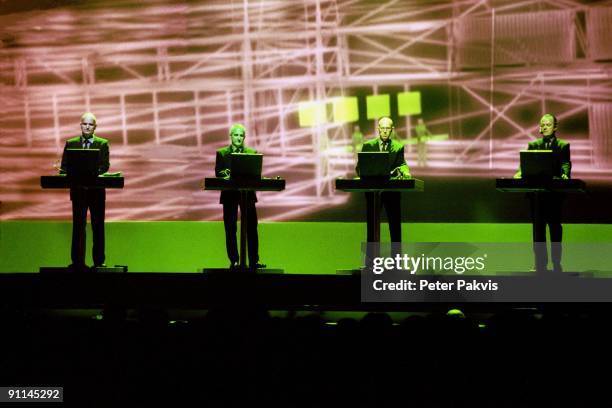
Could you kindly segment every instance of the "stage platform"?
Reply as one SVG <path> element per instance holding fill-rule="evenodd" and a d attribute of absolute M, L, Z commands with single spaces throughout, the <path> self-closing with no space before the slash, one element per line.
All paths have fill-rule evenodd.
<path fill-rule="evenodd" d="M 610 307 L 612 298 L 612 279 L 574 276 L 565 273 L 562 277 L 535 278 L 524 273 L 519 276 L 492 277 L 482 276 L 460 276 L 467 280 L 474 279 L 485 280 L 493 278 L 517 293 L 556 287 L 569 297 L 567 302 L 502 302 L 492 299 L 488 301 L 446 301 L 444 296 L 429 296 L 424 301 L 402 302 L 362 302 L 362 277 L 358 275 L 293 275 L 230 272 L 213 274 L 191 273 L 25 273 L 0 275 L 0 302 L 5 308 L 44 309 L 100 309 L 108 307 L 120 307 L 128 309 L 149 308 L 206 310 L 217 308 L 234 308 L 257 307 L 269 310 L 404 311 L 437 311 L 459 306 L 467 310 L 494 311 L 507 308 L 543 305 L 550 307 L 558 306 L 573 311 L 583 308 L 590 309 L 600 309 Z M 433 276 L 423 275 L 413 279 L 457 279 L 457 277 Z M 593 293 L 593 298 L 582 301 L 581 297 Z"/>

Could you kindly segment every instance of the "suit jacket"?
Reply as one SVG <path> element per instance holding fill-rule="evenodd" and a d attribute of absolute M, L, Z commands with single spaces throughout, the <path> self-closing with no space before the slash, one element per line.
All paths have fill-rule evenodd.
<path fill-rule="evenodd" d="M 231 166 L 231 154 L 232 152 L 231 145 L 220 149 L 216 153 L 215 171 L 216 177 L 224 177 L 223 170 L 229 170 Z M 222 191 L 220 197 L 220 204 L 228 203 L 232 201 L 238 202 L 240 198 L 240 193 L 237 191 Z M 257 198 L 255 192 L 249 192 L 247 199 L 257 203 Z M 254 149 L 244 146 L 243 148 L 243 152 L 253 154 L 258 152 Z"/>
<path fill-rule="evenodd" d="M 109 144 L 107 139 L 101 138 L 93 135 L 93 141 L 89 149 L 99 149 L 98 164 L 98 174 L 103 174 L 107 172 L 110 166 L 109 155 Z M 105 189 L 96 189 L 74 188 L 70 190 L 71 200 L 85 199 L 87 195 L 101 200 L 105 200 Z M 67 140 L 64 147 L 60 170 L 60 174 L 65 174 L 67 167 L 66 149 L 82 149 L 81 136 L 77 136 Z"/>
<path fill-rule="evenodd" d="M 398 168 L 402 168 L 405 172 L 409 173 L 409 169 L 404 156 L 404 145 L 399 142 L 394 140 L 390 140 L 389 153 L 389 162 L 387 172 L 390 174 L 394 169 Z M 362 152 L 376 152 L 380 151 L 379 136 L 364 143 L 362 147 Z M 358 168 L 357 171 L 358 174 Z"/>
<path fill-rule="evenodd" d="M 570 143 L 561 139 L 555 137 L 555 138 L 550 147 L 553 152 L 554 158 L 553 162 L 555 167 L 554 176 L 559 178 L 564 173 L 570 179 L 571 177 Z M 540 138 L 528 143 L 528 150 L 545 150 L 545 145 L 544 138 Z M 520 167 L 516 175 L 521 176 Z"/>

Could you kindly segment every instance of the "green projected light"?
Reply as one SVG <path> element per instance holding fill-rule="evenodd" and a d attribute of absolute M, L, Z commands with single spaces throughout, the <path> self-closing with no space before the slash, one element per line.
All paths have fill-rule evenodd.
<path fill-rule="evenodd" d="M 340 97 L 332 100 L 334 123 L 341 123 L 354 122 L 359 119 L 359 115 L 358 102 L 357 97 Z"/>
<path fill-rule="evenodd" d="M 421 113 L 421 95 L 420 91 L 415 91 L 413 92 L 406 92 L 398 93 L 397 97 L 398 107 L 398 114 L 401 116 L 413 115 Z"/>
<path fill-rule="evenodd" d="M 385 116 L 390 116 L 390 99 L 388 94 L 382 94 L 380 95 L 370 95 L 366 97 L 367 111 L 367 119 L 376 119 Z"/>
<path fill-rule="evenodd" d="M 302 102 L 298 104 L 299 122 L 299 127 L 309 127 L 319 125 L 327 122 L 326 113 L 326 107 L 325 103 L 319 102 Z"/>

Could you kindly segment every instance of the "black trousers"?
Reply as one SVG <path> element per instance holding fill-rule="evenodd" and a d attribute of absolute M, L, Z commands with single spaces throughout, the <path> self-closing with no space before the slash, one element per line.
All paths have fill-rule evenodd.
<path fill-rule="evenodd" d="M 239 262 L 239 253 L 237 245 L 237 227 L 239 200 L 226 200 L 223 204 L 223 215 L 226 239 L 226 248 L 228 257 L 231 262 Z M 256 209 L 254 200 L 247 200 L 246 208 L 240 208 L 241 214 L 247 214 L 247 242 L 249 265 L 253 266 L 259 261 L 258 248 L 258 234 L 257 227 L 258 223 Z"/>
<path fill-rule="evenodd" d="M 532 229 L 536 270 L 546 270 L 549 261 L 547 246 L 546 227 L 548 226 L 550 234 L 551 246 L 550 257 L 552 261 L 554 270 L 561 270 L 562 244 L 561 246 L 563 230 L 561 223 L 562 208 L 564 199 L 564 195 L 555 193 L 533 193 L 529 195 L 531 207 Z"/>
<path fill-rule="evenodd" d="M 381 208 L 384 208 L 387 216 L 391 242 L 401 242 L 401 193 L 397 192 L 381 192 Z M 373 226 L 371 220 L 368 220 L 367 225 L 367 242 L 374 242 L 374 237 Z M 373 205 L 374 195 L 379 193 L 366 193 L 366 199 L 367 213 L 369 214 L 370 210 Z"/>
<path fill-rule="evenodd" d="M 395 257 L 395 255 L 401 253 L 401 194 L 398 192 L 384 192 L 380 193 L 365 193 L 366 197 L 366 203 L 368 218 L 372 213 L 375 194 L 380 194 L 381 211 L 383 207 L 387 216 L 391 242 L 388 254 L 383 250 L 385 256 Z M 381 248 L 379 243 L 374 236 L 374 229 L 375 227 L 373 219 L 367 219 L 367 241 L 365 251 L 365 255 L 364 266 L 371 267 L 373 259 L 381 256 Z"/>
<path fill-rule="evenodd" d="M 85 265 L 87 212 L 89 208 L 90 213 L 93 239 L 93 245 L 92 252 L 94 264 L 99 265 L 103 264 L 105 260 L 105 230 L 104 226 L 105 214 L 105 194 L 104 190 L 80 190 L 71 190 L 72 210 L 73 219 L 71 257 L 73 265 L 80 266 Z"/>

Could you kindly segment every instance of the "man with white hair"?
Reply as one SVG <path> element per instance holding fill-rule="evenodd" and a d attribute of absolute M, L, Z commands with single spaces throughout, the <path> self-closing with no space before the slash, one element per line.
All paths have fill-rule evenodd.
<path fill-rule="evenodd" d="M 389 161 L 387 172 L 390 177 L 394 177 L 406 179 L 411 177 L 409 169 L 404 156 L 404 148 L 403 143 L 390 139 L 394 132 L 394 127 L 393 120 L 389 117 L 381 117 L 378 122 L 378 137 L 363 143 L 362 152 L 389 152 Z M 391 242 L 396 243 L 401 242 L 401 194 L 398 192 L 383 192 L 381 195 L 381 203 L 386 211 L 389 227 Z M 367 242 L 374 242 L 374 232 L 369 222 L 367 223 Z M 373 205 L 374 193 L 366 193 L 366 204 L 369 209 Z"/>
<path fill-rule="evenodd" d="M 76 270 L 86 270 L 85 255 L 87 211 L 90 211 L 93 240 L 93 246 L 92 251 L 94 267 L 105 267 L 105 233 L 104 229 L 105 207 L 105 189 L 101 188 L 71 188 L 70 195 L 72 206 L 73 221 L 71 255 L 72 263 L 71 267 Z M 66 141 L 62 158 L 60 173 L 65 175 L 68 167 L 66 150 L 71 149 L 99 149 L 97 168 L 98 175 L 108 171 L 110 165 L 109 158 L 109 147 L 108 140 L 96 136 L 94 132 L 97 126 L 96 116 L 90 112 L 85 112 L 80 119 L 81 135 L 71 138 Z"/>
<path fill-rule="evenodd" d="M 257 220 L 257 214 L 255 204 L 257 200 L 255 192 L 251 191 L 247 192 L 247 197 L 246 208 L 242 208 L 239 191 L 221 191 L 220 202 L 223 206 L 223 216 L 226 239 L 226 248 L 228 257 L 230 261 L 229 269 L 237 269 L 239 265 L 239 255 L 236 236 L 237 230 L 237 222 L 238 206 L 240 205 L 241 214 L 247 214 L 247 243 L 249 264 L 249 268 L 254 270 L 264 268 L 267 266 L 259 262 Z M 229 131 L 230 141 L 230 145 L 217 150 L 216 155 L 215 173 L 217 177 L 230 178 L 231 153 L 257 153 L 256 150 L 245 146 L 244 142 L 246 135 L 246 130 L 244 126 L 240 124 L 233 124 Z"/>

